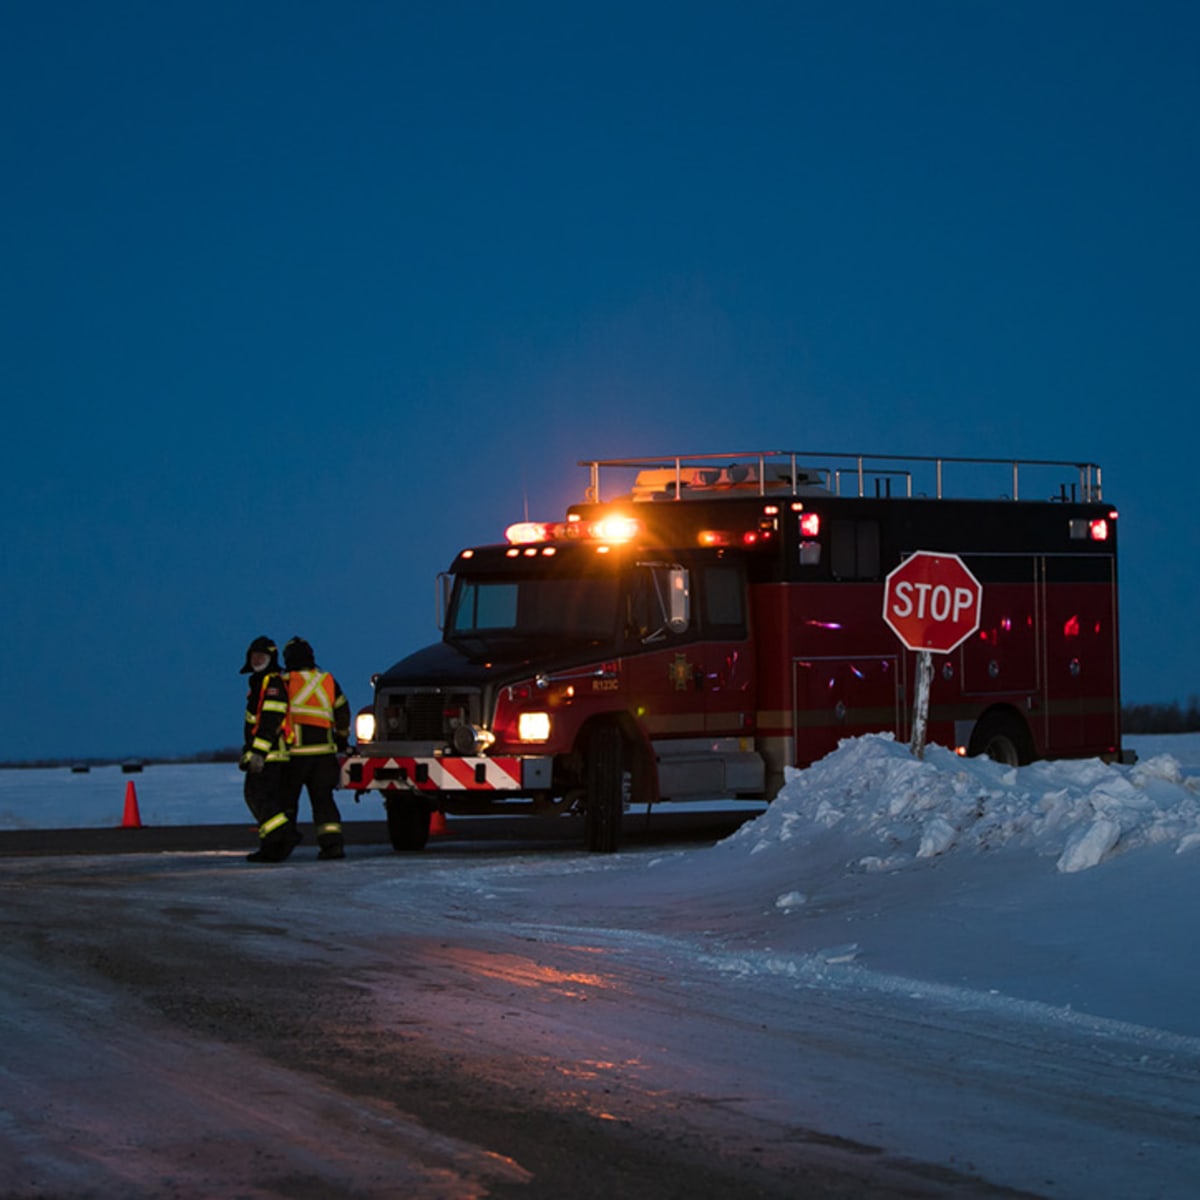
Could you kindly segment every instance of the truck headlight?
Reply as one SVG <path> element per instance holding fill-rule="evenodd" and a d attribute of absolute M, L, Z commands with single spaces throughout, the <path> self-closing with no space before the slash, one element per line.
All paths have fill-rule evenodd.
<path fill-rule="evenodd" d="M 370 710 L 365 710 L 356 714 L 355 723 L 355 729 L 356 741 L 360 743 L 373 741 L 376 727 L 374 712 Z"/>
<path fill-rule="evenodd" d="M 518 716 L 518 736 L 521 741 L 532 742 L 544 742 L 548 740 L 550 735 L 550 715 L 545 712 L 524 712 Z"/>

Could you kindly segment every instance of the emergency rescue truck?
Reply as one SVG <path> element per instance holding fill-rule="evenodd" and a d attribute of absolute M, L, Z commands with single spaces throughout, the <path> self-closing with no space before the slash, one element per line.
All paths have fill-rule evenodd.
<path fill-rule="evenodd" d="M 715 798 L 772 799 L 784 782 L 785 767 L 809 765 L 855 735 L 884 730 L 905 741 L 911 736 L 916 655 L 905 649 L 881 615 L 885 578 L 912 551 L 956 554 L 983 587 L 978 630 L 950 654 L 940 655 L 928 694 L 927 739 L 958 751 L 1017 765 L 1052 756 L 1122 760 L 1118 650 L 1117 514 L 1101 497 L 1101 469 L 1092 463 L 762 452 L 580 461 L 590 474 L 587 492 L 558 522 L 510 525 L 506 543 L 463 549 L 443 578 L 439 619 L 444 637 L 376 676 L 373 706 L 359 715 L 356 748 L 343 762 L 342 787 L 382 794 L 393 847 L 419 851 L 428 838 L 431 814 L 579 813 L 589 850 L 613 852 L 627 806 Z"/>

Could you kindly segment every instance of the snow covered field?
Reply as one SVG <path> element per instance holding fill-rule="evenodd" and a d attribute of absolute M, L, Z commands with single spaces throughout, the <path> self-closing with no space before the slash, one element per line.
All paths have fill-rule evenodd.
<path fill-rule="evenodd" d="M 710 1019 L 716 1009 L 776 1031 L 794 1021 L 805 1062 L 820 1060 L 826 1076 L 786 1081 L 771 1057 L 741 1042 L 741 1073 L 789 1091 L 786 1104 L 819 1104 L 831 1132 L 866 1138 L 932 1162 L 967 1154 L 984 1177 L 1055 1197 L 1179 1200 L 1194 1195 L 1200 1165 L 1200 734 L 1127 738 L 1140 762 L 1110 767 L 1094 760 L 1011 769 L 930 747 L 923 762 L 885 736 L 856 739 L 790 781 L 772 806 L 719 845 L 596 856 L 574 851 L 508 855 L 495 842 L 477 855 L 430 848 L 424 856 L 394 856 L 384 847 L 355 847 L 335 876 L 299 852 L 286 866 L 256 873 L 235 855 L 186 855 L 218 866 L 214 895 L 231 886 L 230 869 L 262 891 L 283 880 L 296 905 L 323 912 L 333 888 L 353 907 L 360 931 L 398 911 L 423 912 L 422 924 L 451 912 L 472 937 L 486 930 L 540 944 L 542 956 L 577 954 L 585 942 L 635 961 L 659 959 L 686 991 Z M 134 778 L 144 824 L 246 821 L 236 767 L 159 765 L 127 778 L 118 769 L 0 772 L 0 828 L 98 827 L 119 824 L 125 785 Z M 857 1040 L 878 1028 L 880 1044 L 849 1063 L 840 1049 L 824 1063 L 820 1029 L 873 1013 Z M 346 818 L 380 820 L 380 805 L 345 800 Z M 956 1073 L 962 1109 L 929 1082 Z M 641 1033 L 668 1046 L 681 1033 L 664 1022 Z M 994 1092 L 996 1071 L 1012 1076 L 1012 1094 Z M 41 868 L 28 859 L 18 873 L 31 881 Z M 980 1041 L 980 1028 L 995 1032 L 994 1046 Z"/>

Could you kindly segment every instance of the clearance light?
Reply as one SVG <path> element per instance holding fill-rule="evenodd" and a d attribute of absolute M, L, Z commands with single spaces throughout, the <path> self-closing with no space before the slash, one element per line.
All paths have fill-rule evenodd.
<path fill-rule="evenodd" d="M 818 536 L 820 531 L 820 518 L 818 514 L 813 512 L 808 512 L 800 514 L 799 524 L 801 536 L 805 538 L 814 538 Z"/>
<path fill-rule="evenodd" d="M 703 530 L 698 533 L 698 543 L 702 546 L 710 547 L 717 546 L 728 546 L 732 541 L 731 535 L 728 531 L 710 530 Z"/>
<path fill-rule="evenodd" d="M 1089 522 L 1089 535 L 1091 540 L 1100 541 L 1104 541 L 1108 539 L 1109 533 L 1107 520 L 1103 519 L 1096 519 Z"/>
<path fill-rule="evenodd" d="M 548 740 L 550 735 L 550 715 L 545 712 L 524 712 L 518 716 L 518 738 L 525 742 L 544 742 Z"/>
<path fill-rule="evenodd" d="M 361 743 L 374 741 L 375 731 L 375 716 L 370 710 L 358 713 L 355 720 L 356 740 Z"/>

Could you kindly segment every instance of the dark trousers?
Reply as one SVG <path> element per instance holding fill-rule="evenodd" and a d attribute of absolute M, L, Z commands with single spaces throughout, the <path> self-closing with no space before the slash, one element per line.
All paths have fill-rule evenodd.
<path fill-rule="evenodd" d="M 244 799 L 257 825 L 261 825 L 275 815 L 284 810 L 285 780 L 285 764 L 281 762 L 267 762 L 261 772 L 257 774 L 247 772 L 244 777 Z"/>
<path fill-rule="evenodd" d="M 343 845 L 340 813 L 333 794 L 340 777 L 340 768 L 336 753 L 315 755 L 295 755 L 285 764 L 284 779 L 283 809 L 291 821 L 296 822 L 302 790 L 307 789 L 319 846 L 323 848 Z"/>
<path fill-rule="evenodd" d="M 267 762 L 259 774 L 247 772 L 244 777 L 244 799 L 260 831 L 260 848 L 270 857 L 285 857 L 294 843 L 294 819 L 286 811 L 286 764 L 282 762 Z M 288 823 L 276 823 L 268 832 L 263 833 L 262 827 L 281 814 L 288 814 Z"/>

